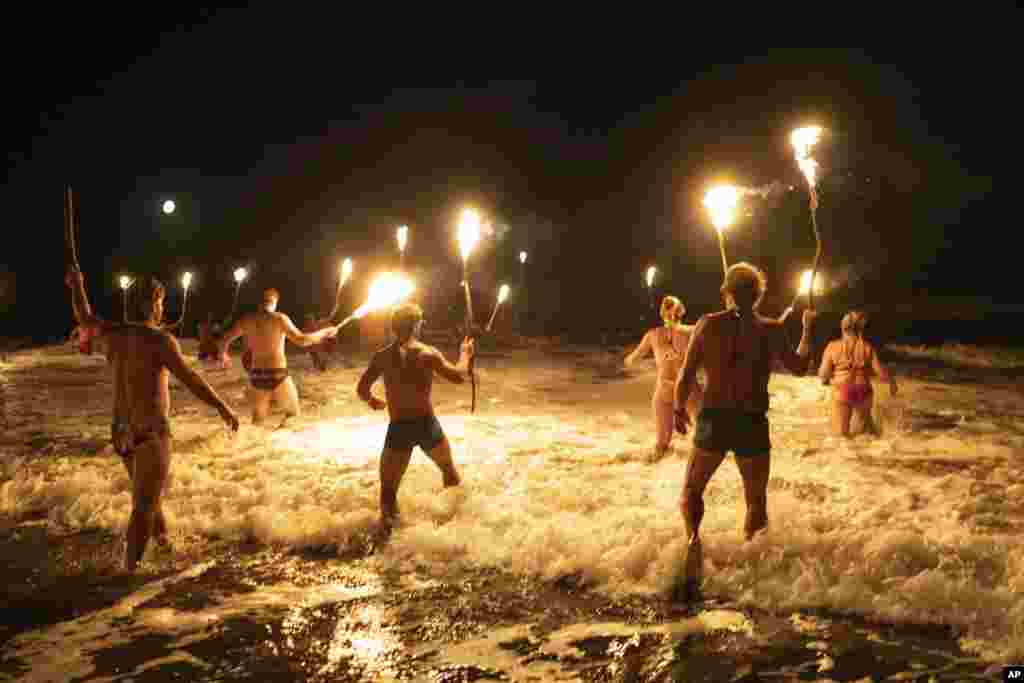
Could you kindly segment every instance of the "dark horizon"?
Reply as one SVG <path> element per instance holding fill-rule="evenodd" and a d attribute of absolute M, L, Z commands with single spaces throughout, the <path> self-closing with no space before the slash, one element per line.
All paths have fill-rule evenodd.
<path fill-rule="evenodd" d="M 432 320 L 462 315 L 454 218 L 464 205 L 475 205 L 496 226 L 469 264 L 478 307 L 488 312 L 500 282 L 519 285 L 518 251 L 527 250 L 528 311 L 548 332 L 632 325 L 648 310 L 642 271 L 653 262 L 660 268 L 656 291 L 681 296 L 692 313 L 715 309 L 721 269 L 715 235 L 699 199 L 711 181 L 726 178 L 742 186 L 783 188 L 748 204 L 750 211 L 726 234 L 729 260 L 752 260 L 769 273 L 768 311 L 777 313 L 791 300 L 798 271 L 810 266 L 814 250 L 805 189 L 787 140 L 791 128 L 813 122 L 828 129 L 817 155 L 822 164 L 819 218 L 825 242 L 824 273 L 844 285 L 833 292 L 834 304 L 867 305 L 953 295 L 1010 304 L 1021 301 L 1011 283 L 1010 250 L 991 247 L 1003 237 L 992 203 L 995 152 L 979 104 L 999 76 L 980 67 L 987 57 L 890 50 L 773 49 L 749 56 L 685 53 L 674 62 L 574 72 L 532 69 L 544 77 L 509 81 L 415 77 L 336 68 L 346 58 L 321 47 L 315 19 L 294 19 L 310 31 L 270 52 L 260 50 L 282 17 L 247 9 L 194 17 L 170 35 L 133 35 L 76 65 L 61 81 L 72 100 L 55 99 L 52 74 L 24 74 L 11 90 L 21 108 L 3 192 L 11 234 L 29 232 L 30 251 L 11 249 L 0 261 L 16 295 L 5 297 L 0 334 L 25 337 L 64 334 L 73 326 L 69 298 L 64 288 L 63 189 L 73 185 L 80 219 L 82 264 L 93 305 L 106 316 L 121 311 L 114 277 L 123 270 L 153 274 L 170 285 L 169 314 L 179 310 L 179 274 L 186 266 L 198 272 L 189 303 L 190 319 L 230 309 L 236 265 L 256 266 L 241 295 L 242 307 L 252 307 L 262 286 L 278 287 L 283 309 L 300 323 L 305 312 L 329 310 L 339 259 L 352 256 L 357 268 L 345 305 L 357 306 L 373 269 L 398 266 L 395 227 L 411 226 L 406 259 Z M 175 199 L 179 211 L 167 218 L 158 212 L 164 198 Z M 948 79 L 953 63 L 975 79 Z"/>

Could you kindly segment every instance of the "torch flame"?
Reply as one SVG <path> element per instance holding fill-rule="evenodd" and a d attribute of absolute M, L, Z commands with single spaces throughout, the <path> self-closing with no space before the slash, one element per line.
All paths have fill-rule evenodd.
<path fill-rule="evenodd" d="M 796 129 L 791 135 L 791 143 L 794 147 L 796 162 L 811 187 L 815 187 L 818 164 L 810 155 L 812 150 L 818 141 L 823 129 L 817 125 Z"/>
<path fill-rule="evenodd" d="M 733 222 L 736 208 L 740 194 L 738 189 L 733 186 L 719 186 L 713 188 L 706 193 L 703 203 L 708 209 L 711 215 L 713 225 L 721 232 Z"/>
<path fill-rule="evenodd" d="M 498 299 L 499 305 L 505 301 L 509 293 L 509 286 L 506 284 L 502 284 L 499 290 Z"/>
<path fill-rule="evenodd" d="M 119 283 L 122 290 L 127 290 L 132 284 L 132 279 L 126 275 L 122 275 L 119 279 Z"/>
<path fill-rule="evenodd" d="M 656 271 L 657 270 L 655 266 L 650 266 L 646 272 L 646 282 L 649 289 L 653 284 L 654 279 Z"/>
<path fill-rule="evenodd" d="M 339 288 L 345 284 L 353 272 L 353 266 L 351 258 L 345 258 L 340 267 L 340 278 Z"/>
<path fill-rule="evenodd" d="M 234 272 L 234 278 L 236 282 L 240 284 L 248 275 L 246 268 L 238 267 Z"/>
<path fill-rule="evenodd" d="M 396 236 L 398 244 L 399 250 L 403 252 L 405 248 L 407 242 L 408 234 L 408 226 L 400 226 L 397 230 Z"/>
<path fill-rule="evenodd" d="M 519 259 L 522 264 L 526 264 L 525 263 L 527 259 L 527 252 L 525 251 L 521 251 L 519 255 Z"/>
<path fill-rule="evenodd" d="M 463 211 L 458 231 L 458 240 L 463 261 L 466 262 L 470 254 L 479 240 L 480 235 L 481 223 L 480 217 L 478 213 L 470 208 Z"/>
<path fill-rule="evenodd" d="M 375 279 L 370 288 L 367 301 L 351 315 L 349 319 L 359 319 L 368 314 L 397 304 L 412 294 L 415 289 L 413 282 L 407 278 L 390 272 L 385 272 Z"/>
<path fill-rule="evenodd" d="M 191 272 L 185 272 L 182 276 L 181 282 L 184 289 L 187 290 L 189 289 L 193 276 Z"/>
<path fill-rule="evenodd" d="M 812 270 L 804 270 L 800 278 L 799 293 L 802 295 L 806 295 L 810 293 L 811 286 Z M 814 290 L 816 294 L 821 294 L 823 287 L 823 280 L 822 275 L 819 271 L 814 278 Z"/>

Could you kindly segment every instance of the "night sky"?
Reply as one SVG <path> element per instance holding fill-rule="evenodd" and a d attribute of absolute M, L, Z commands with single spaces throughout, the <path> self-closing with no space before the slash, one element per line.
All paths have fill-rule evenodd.
<path fill-rule="evenodd" d="M 153 17 L 84 13 L 48 35 L 48 45 L 67 59 L 34 62 L 19 43 L 6 46 L 5 62 L 25 64 L 6 85 L 8 160 L 3 196 L 6 247 L 1 257 L 0 333 L 21 336 L 62 335 L 73 327 L 69 299 L 63 284 L 62 189 L 69 182 L 75 189 L 81 228 L 81 259 L 91 297 L 101 313 L 114 317 L 121 308 L 113 277 L 123 271 L 151 273 L 171 284 L 186 266 L 198 272 L 189 315 L 227 314 L 233 289 L 231 271 L 240 264 L 255 267 L 242 292 L 242 308 L 251 308 L 265 285 L 282 290 L 281 309 L 295 317 L 329 308 L 339 259 L 352 256 L 357 269 L 347 305 L 357 306 L 373 270 L 397 265 L 394 227 L 409 224 L 408 265 L 417 277 L 430 324 L 454 323 L 461 311 L 455 223 L 462 206 L 477 206 L 495 228 L 470 263 L 481 309 L 489 311 L 498 283 L 518 284 L 518 251 L 528 250 L 528 303 L 535 331 L 635 326 L 648 305 L 642 271 L 652 262 L 662 271 L 655 289 L 680 295 L 694 315 L 717 308 L 721 271 L 715 236 L 700 201 L 711 180 L 782 189 L 747 202 L 748 213 L 727 233 L 729 260 L 751 260 L 767 269 L 772 293 L 764 307 L 778 313 L 792 296 L 796 273 L 810 264 L 814 250 L 806 192 L 787 141 L 791 128 L 813 122 L 829 129 L 816 154 L 823 166 L 819 219 L 826 242 L 825 268 L 841 282 L 835 305 L 958 295 L 1009 303 L 1020 301 L 1008 249 L 991 249 L 1010 229 L 991 206 L 998 155 L 987 105 L 1001 77 L 982 47 L 965 55 L 936 47 L 895 50 L 750 48 L 745 54 L 668 45 L 639 52 L 614 44 L 565 45 L 549 54 L 520 37 L 513 50 L 502 40 L 472 59 L 433 59 L 447 39 L 439 34 L 416 44 L 374 39 L 334 17 L 238 10 Z M 163 199 L 175 199 L 180 210 L 168 218 L 159 212 Z M 180 287 L 174 284 L 168 315 L 178 311 Z"/>

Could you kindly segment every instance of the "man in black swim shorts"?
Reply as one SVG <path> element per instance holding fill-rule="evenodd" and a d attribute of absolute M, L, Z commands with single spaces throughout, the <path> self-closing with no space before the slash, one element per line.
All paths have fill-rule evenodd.
<path fill-rule="evenodd" d="M 415 304 L 408 303 L 397 307 L 392 314 L 391 324 L 397 340 L 375 353 L 368 368 L 359 381 L 357 391 L 359 397 L 375 410 L 389 409 L 390 422 L 380 462 L 381 492 L 380 500 L 382 521 L 385 526 L 390 527 L 398 518 L 397 491 L 415 446 L 419 446 L 442 471 L 444 487 L 458 486 L 461 481 L 453 463 L 450 445 L 434 413 L 431 397 L 434 372 L 454 383 L 463 383 L 474 351 L 473 341 L 467 338 L 462 342 L 459 362 L 453 366 L 438 349 L 420 342 L 417 338 L 422 325 L 422 310 Z M 372 395 L 372 385 L 380 378 L 384 379 L 387 401 Z"/>
<path fill-rule="evenodd" d="M 706 486 L 728 452 L 732 450 L 743 481 L 746 512 L 744 531 L 748 540 L 767 526 L 767 486 L 770 470 L 769 405 L 768 384 L 774 363 L 781 362 L 795 375 L 804 375 L 809 367 L 810 331 L 815 314 L 808 310 L 803 313 L 803 335 L 795 353 L 789 348 L 783 325 L 788 313 L 779 320 L 762 317 L 757 310 L 766 289 L 766 279 L 762 271 L 747 263 L 738 263 L 728 269 L 721 291 L 727 307 L 724 311 L 703 316 L 696 325 L 676 386 L 675 409 L 676 428 L 685 433 L 690 421 L 686 406 L 698 369 L 704 367 L 707 379 L 702 407 L 697 419 L 693 452 L 688 462 L 680 505 L 685 524 L 688 543 L 684 567 L 688 593 L 699 587 L 702 559 L 699 531 L 704 511 L 703 496 Z"/>

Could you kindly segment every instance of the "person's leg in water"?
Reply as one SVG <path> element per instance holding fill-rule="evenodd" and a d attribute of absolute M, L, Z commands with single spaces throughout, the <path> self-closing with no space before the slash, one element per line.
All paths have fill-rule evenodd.
<path fill-rule="evenodd" d="M 249 392 L 250 401 L 253 409 L 252 422 L 255 426 L 261 424 L 269 415 L 273 392 L 250 387 Z"/>
<path fill-rule="evenodd" d="M 699 529 L 704 513 L 703 494 L 710 480 L 726 456 L 724 452 L 706 450 L 695 446 L 687 463 L 680 505 L 685 524 L 687 541 L 684 568 L 687 595 L 692 595 L 699 587 L 703 566 L 703 560 Z"/>
<path fill-rule="evenodd" d="M 163 519 L 161 500 L 169 472 L 169 466 L 171 442 L 170 434 L 157 436 L 142 443 L 134 449 L 132 486 L 133 506 L 128 528 L 124 567 L 129 572 L 134 572 L 145 551 L 146 546 L 153 533 L 158 519 Z M 162 523 L 166 534 L 166 522 Z"/>
<path fill-rule="evenodd" d="M 662 393 L 656 392 L 652 399 L 652 411 L 655 423 L 656 440 L 653 455 L 653 461 L 659 461 L 665 456 L 669 449 L 674 431 L 674 419 L 673 404 L 671 400 L 665 401 Z"/>
<path fill-rule="evenodd" d="M 745 455 L 736 455 L 735 460 L 743 481 L 746 510 L 744 529 L 745 537 L 749 542 L 758 532 L 767 527 L 767 486 L 770 475 L 770 453 L 766 452 L 762 454 Z"/>
<path fill-rule="evenodd" d="M 865 431 L 878 437 L 881 433 L 873 417 L 873 409 L 874 403 L 873 394 L 869 392 L 863 400 L 852 408 L 853 412 L 858 416 Z"/>
<path fill-rule="evenodd" d="M 438 444 L 426 451 L 428 456 L 442 472 L 443 478 L 443 486 L 446 488 L 460 485 L 461 481 L 453 461 L 450 443 L 445 435 Z"/>
<path fill-rule="evenodd" d="M 397 492 L 412 455 L 412 448 L 393 449 L 385 446 L 382 452 L 379 467 L 381 484 L 380 499 L 381 520 L 385 525 L 389 526 L 398 520 L 399 512 L 397 502 Z"/>
<path fill-rule="evenodd" d="M 169 545 L 168 532 L 168 528 L 161 504 L 158 508 L 154 521 L 153 539 L 160 545 L 163 546 Z M 129 475 L 129 479 L 134 481 L 134 466 L 133 468 L 134 456 L 131 452 L 119 454 Z M 169 484 L 169 474 L 165 486 Z"/>
<path fill-rule="evenodd" d="M 297 389 L 293 380 L 290 376 L 273 391 L 273 396 L 278 405 L 282 407 L 286 419 L 300 416 L 300 409 Z"/>
<path fill-rule="evenodd" d="M 837 391 L 837 395 L 833 402 L 832 419 L 832 423 L 833 433 L 837 436 L 849 437 L 852 412 L 851 406 L 840 399 Z"/>

